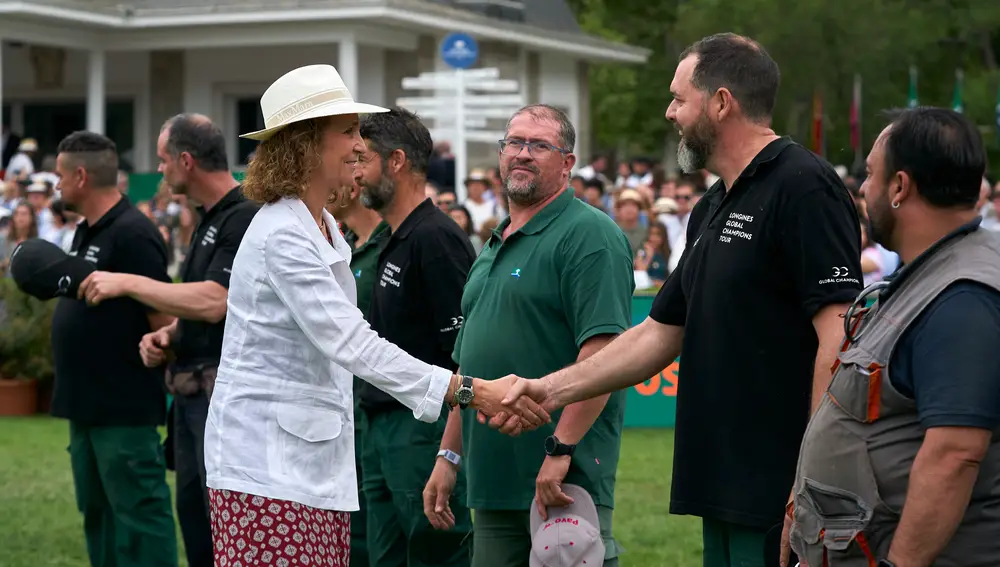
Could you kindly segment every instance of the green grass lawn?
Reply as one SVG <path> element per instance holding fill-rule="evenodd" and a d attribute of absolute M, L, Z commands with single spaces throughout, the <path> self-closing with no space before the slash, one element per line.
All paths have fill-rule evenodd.
<path fill-rule="evenodd" d="M 0 418 L 0 567 L 87 567 L 81 517 L 76 509 L 67 447 L 68 429 L 66 422 L 44 417 L 30 418 Z M 623 567 L 696 567 L 701 565 L 701 542 L 700 523 L 694 518 L 668 515 L 668 508 L 673 434 L 672 430 L 627 430 L 624 439 L 616 496 L 615 533 L 627 551 L 620 562 Z"/>

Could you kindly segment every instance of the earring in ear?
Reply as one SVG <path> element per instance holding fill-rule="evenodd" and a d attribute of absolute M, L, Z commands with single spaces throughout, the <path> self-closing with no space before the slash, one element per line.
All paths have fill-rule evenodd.
<path fill-rule="evenodd" d="M 898 209 L 900 205 L 900 203 L 898 202 L 893 202 L 891 206 L 892 206 L 893 209 Z"/>

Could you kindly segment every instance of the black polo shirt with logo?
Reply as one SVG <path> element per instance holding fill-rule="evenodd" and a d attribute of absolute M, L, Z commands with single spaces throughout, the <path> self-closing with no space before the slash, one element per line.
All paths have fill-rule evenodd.
<path fill-rule="evenodd" d="M 380 336 L 398 346 L 410 355 L 427 363 L 455 370 L 456 365 L 451 356 L 456 338 L 463 321 L 461 307 L 462 292 L 476 254 L 467 235 L 451 217 L 440 210 L 428 199 L 415 208 L 391 236 L 380 254 L 377 273 L 369 311 L 369 323 Z M 364 383 L 360 393 L 361 407 L 371 412 L 403 408 L 400 403 L 371 384 Z"/>
<path fill-rule="evenodd" d="M 151 331 L 147 307 L 131 298 L 123 297 L 104 301 L 96 306 L 89 306 L 85 300 L 64 297 L 58 300 L 52 323 L 52 342 L 55 374 L 52 415 L 86 425 L 123 426 L 161 425 L 164 421 L 166 397 L 162 367 L 146 369 L 140 357 L 138 346 L 143 336 Z M 156 226 L 131 204 L 125 196 L 91 227 L 83 221 L 77 226 L 70 253 L 93 263 L 101 271 L 136 274 L 168 283 L 166 245 Z"/>
<path fill-rule="evenodd" d="M 817 339 L 811 318 L 826 305 L 852 302 L 863 287 L 860 260 L 860 223 L 849 193 L 830 165 L 808 150 L 784 137 L 766 146 L 746 168 L 728 192 L 720 179 L 693 209 L 687 229 L 687 246 L 678 266 L 655 299 L 649 317 L 661 323 L 685 327 L 678 386 L 671 513 L 695 515 L 766 530 L 781 521 L 792 484 L 801 440 L 809 417 Z"/>
<path fill-rule="evenodd" d="M 257 204 L 244 198 L 240 187 L 236 187 L 226 194 L 221 200 L 208 210 L 199 207 L 200 220 L 192 236 L 191 243 L 181 271 L 182 282 L 214 281 L 228 290 L 233 262 L 243 237 L 258 208 Z M 225 320 L 214 323 L 206 321 L 179 319 L 178 330 L 172 346 L 176 357 L 175 369 L 183 371 L 198 365 L 217 365 L 221 357 Z"/>

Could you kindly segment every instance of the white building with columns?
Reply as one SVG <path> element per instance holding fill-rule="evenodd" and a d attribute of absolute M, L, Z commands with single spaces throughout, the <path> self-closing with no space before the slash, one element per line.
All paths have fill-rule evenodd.
<path fill-rule="evenodd" d="M 178 112 L 200 112 L 211 116 L 226 133 L 231 161 L 236 166 L 244 164 L 255 143 L 237 138 L 239 133 L 262 127 L 258 98 L 271 82 L 289 70 L 306 64 L 327 63 L 335 65 L 357 100 L 389 106 L 399 97 L 421 94 L 401 89 L 402 78 L 445 68 L 437 47 L 449 32 L 460 31 L 476 37 L 480 45 L 479 67 L 499 67 L 502 78 L 519 80 L 525 101 L 550 103 L 565 109 L 579 130 L 576 154 L 587 160 L 590 137 L 588 65 L 595 62 L 644 63 L 648 52 L 583 34 L 564 0 L 207 0 L 56 0 L 0 1 L 0 120 L 15 133 L 38 140 L 42 154 L 53 153 L 60 138 L 79 128 L 105 133 L 114 139 L 136 172 L 156 171 L 155 140 L 161 123 Z M 470 166 L 495 164 L 495 146 L 470 144 Z"/>

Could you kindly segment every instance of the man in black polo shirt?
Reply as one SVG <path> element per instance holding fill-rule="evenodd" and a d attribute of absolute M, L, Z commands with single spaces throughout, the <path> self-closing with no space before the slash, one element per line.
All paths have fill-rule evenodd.
<path fill-rule="evenodd" d="M 636 384 L 656 374 L 682 352 L 678 388 L 671 513 L 702 516 L 705 567 L 763 566 L 766 534 L 775 534 L 768 551 L 776 555 L 785 506 L 789 499 L 800 442 L 811 412 L 827 388 L 843 334 L 843 312 L 861 289 L 860 232 L 851 197 L 830 165 L 791 140 L 776 136 L 769 126 L 779 81 L 779 69 L 763 48 L 748 38 L 722 33 L 697 42 L 682 54 L 670 89 L 673 99 L 665 115 L 680 129 L 679 163 L 689 173 L 705 168 L 721 177 L 690 213 L 685 250 L 679 264 L 654 301 L 649 318 L 587 360 L 538 381 L 520 380 L 510 398 L 524 392 L 551 408 Z"/>
<path fill-rule="evenodd" d="M 475 254 L 467 235 L 425 195 L 426 173 L 433 149 L 430 133 L 415 115 L 399 108 L 386 113 L 368 115 L 362 122 L 360 131 L 369 148 L 357 166 L 356 178 L 362 189 L 362 204 L 380 213 L 392 232 L 380 255 L 368 317 L 373 329 L 411 355 L 430 364 L 456 369 L 450 355 L 462 321 L 460 303 L 465 282 Z M 471 559 L 471 516 L 464 504 L 464 476 L 459 472 L 459 482 L 450 502 L 456 524 L 449 530 L 435 530 L 423 514 L 422 491 L 434 467 L 447 417 L 447 410 L 434 425 L 416 421 L 409 410 L 367 382 L 361 387 L 361 406 L 367 417 L 368 433 L 364 441 L 362 461 L 364 490 L 368 509 L 367 542 L 371 567 L 469 566 Z"/>
<path fill-rule="evenodd" d="M 164 179 L 176 194 L 184 194 L 199 204 L 200 219 L 181 270 L 182 283 L 168 284 L 133 275 L 95 272 L 83 283 L 81 293 L 94 304 L 114 297 L 128 296 L 153 308 L 177 317 L 174 323 L 142 337 L 140 348 L 143 361 L 150 367 L 159 367 L 165 360 L 164 350 L 172 350 L 175 359 L 169 370 L 168 388 L 174 396 L 174 448 L 177 479 L 177 510 L 189 567 L 211 567 L 213 563 L 212 537 L 205 482 L 203 440 L 211 390 L 221 353 L 231 267 L 243 236 L 258 207 L 244 198 L 228 167 L 224 137 L 220 129 L 205 116 L 183 113 L 167 121 L 161 130 L 157 150 Z"/>
<path fill-rule="evenodd" d="M 355 182 L 344 202 L 331 204 L 327 208 L 341 226 L 344 236 L 352 251 L 350 266 L 355 278 L 357 294 L 357 307 L 367 317 L 378 271 L 379 255 L 390 235 L 389 225 L 374 211 L 364 206 L 361 200 L 361 187 Z M 360 394 L 364 380 L 354 376 L 355 456 L 358 479 L 358 490 L 359 510 L 351 513 L 350 564 L 356 567 L 369 567 L 367 542 L 367 508 L 363 490 L 363 481 L 361 459 L 364 443 L 368 430 L 365 413 L 360 406 Z"/>
<path fill-rule="evenodd" d="M 171 323 L 172 319 L 129 298 L 114 299 L 93 307 L 75 298 L 60 298 L 52 322 L 52 339 L 55 373 L 52 414 L 70 421 L 69 449 L 78 508 L 81 512 L 91 566 L 115 565 L 120 567 L 177 566 L 176 536 L 164 459 L 157 427 L 165 421 L 166 403 L 162 370 L 144 367 L 136 347 L 144 334 Z M 60 141 L 56 167 L 63 202 L 82 217 L 72 242 L 71 253 L 108 272 L 135 274 L 156 282 L 167 282 L 167 250 L 157 228 L 117 191 L 118 157 L 114 142 L 99 134 L 78 131 Z"/>

